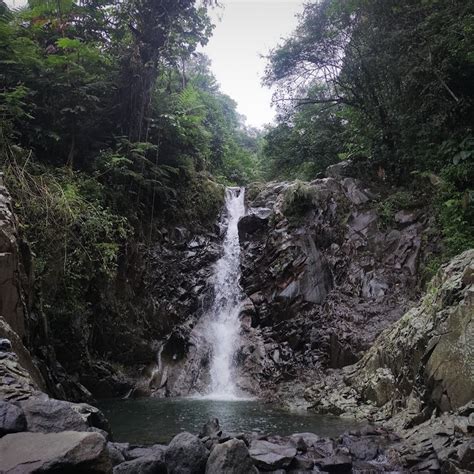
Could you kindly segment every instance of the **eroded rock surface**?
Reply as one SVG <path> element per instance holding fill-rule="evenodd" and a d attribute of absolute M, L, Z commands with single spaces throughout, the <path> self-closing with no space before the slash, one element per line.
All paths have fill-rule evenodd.
<path fill-rule="evenodd" d="M 112 466 L 107 453 L 105 440 L 99 433 L 83 433 L 68 431 L 67 432 L 46 434 L 42 433 L 24 433 L 8 434 L 0 439 L 0 472 L 11 473 L 60 472 L 87 472 L 93 474 L 108 474 L 112 472 Z"/>
<path fill-rule="evenodd" d="M 473 349 L 474 307 L 474 250 L 469 250 L 451 260 L 449 264 L 443 266 L 430 284 L 424 297 L 419 304 L 410 310 L 397 322 L 381 334 L 370 349 L 359 362 L 327 377 L 323 384 L 317 384 L 306 390 L 306 397 L 313 405 L 313 409 L 321 413 L 348 413 L 379 420 L 390 420 L 393 426 L 407 428 L 426 420 L 434 413 L 454 411 L 474 399 L 474 353 Z"/>
<path fill-rule="evenodd" d="M 232 439 L 221 444 L 216 445 L 211 452 L 206 465 L 206 474 L 220 474 L 224 473 L 229 474 L 257 474 L 258 470 L 253 463 L 246 445 L 243 440 Z"/>
<path fill-rule="evenodd" d="M 388 224 L 379 215 L 378 196 L 356 179 L 332 173 L 336 176 L 310 182 L 272 183 L 251 186 L 248 191 L 248 216 L 240 222 L 243 272 L 242 284 L 249 301 L 242 315 L 242 321 L 249 336 L 242 346 L 239 357 L 245 372 L 253 374 L 253 381 L 246 383 L 246 389 L 268 388 L 270 398 L 276 386 L 283 398 L 296 398 L 306 384 L 329 368 L 339 368 L 355 363 L 371 345 L 381 331 L 400 318 L 418 295 L 418 266 L 423 257 L 423 237 L 431 222 L 425 208 L 416 208 L 416 218 L 410 219 L 404 215 Z"/>

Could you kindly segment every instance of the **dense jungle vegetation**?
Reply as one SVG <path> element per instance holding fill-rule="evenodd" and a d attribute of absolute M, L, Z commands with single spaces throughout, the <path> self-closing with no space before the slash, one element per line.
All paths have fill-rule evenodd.
<path fill-rule="evenodd" d="M 382 210 L 388 214 L 404 201 L 406 206 L 420 198 L 424 191 L 434 202 L 433 211 L 444 239 L 444 251 L 438 262 L 474 245 L 474 8 L 474 3 L 461 0 L 323 0 L 307 3 L 295 32 L 270 53 L 264 83 L 276 86 L 274 100 L 280 111 L 278 124 L 267 132 L 264 149 L 264 170 L 268 178 L 313 179 L 329 165 L 350 158 L 377 172 L 377 178 L 390 185 L 403 187 L 403 191 L 381 203 Z"/>
<path fill-rule="evenodd" d="M 90 293 L 114 278 L 120 256 L 129 241 L 142 244 L 153 241 L 160 226 L 213 222 L 221 208 L 223 189 L 218 183 L 245 183 L 255 178 L 261 145 L 260 131 L 246 128 L 233 100 L 221 92 L 210 70 L 209 59 L 197 50 L 208 41 L 213 29 L 206 10 L 211 4 L 193 0 L 57 1 L 31 0 L 26 7 L 13 10 L 0 1 L 0 155 L 7 185 L 14 198 L 24 233 L 35 255 L 35 275 L 45 310 L 63 313 L 85 310 L 82 303 L 95 298 Z"/>
<path fill-rule="evenodd" d="M 14 197 L 24 233 L 36 256 L 36 277 L 46 310 L 61 303 L 66 313 L 77 309 L 77 302 L 89 299 L 91 288 L 114 277 L 121 253 L 130 239 L 144 244 L 152 242 L 160 225 L 213 221 L 221 206 L 222 184 L 241 184 L 260 179 L 314 179 L 329 165 L 345 159 L 366 160 L 390 185 L 419 188 L 420 184 L 434 187 L 436 217 L 446 242 L 445 257 L 474 245 L 473 179 L 474 175 L 474 3 L 463 0 L 325 0 L 307 2 L 296 31 L 270 53 L 264 83 L 274 86 L 279 115 L 277 124 L 262 131 L 247 128 L 232 99 L 220 91 L 205 55 L 199 51 L 213 33 L 207 9 L 217 7 L 212 1 L 180 0 L 56 0 L 30 0 L 26 8 L 10 9 L 0 0 L 0 157 L 7 185 Z"/>

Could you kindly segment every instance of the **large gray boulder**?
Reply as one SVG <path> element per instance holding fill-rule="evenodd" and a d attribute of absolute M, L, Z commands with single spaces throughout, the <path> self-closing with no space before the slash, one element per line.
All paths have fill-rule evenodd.
<path fill-rule="evenodd" d="M 215 446 L 210 455 L 206 465 L 206 474 L 258 474 L 258 470 L 254 465 L 250 457 L 248 449 L 244 441 L 236 439 L 232 439 L 224 443 Z"/>
<path fill-rule="evenodd" d="M 0 436 L 10 433 L 20 432 L 26 430 L 26 420 L 23 412 L 20 408 L 13 404 L 5 401 L 0 401 Z"/>
<path fill-rule="evenodd" d="M 167 468 L 165 464 L 162 459 L 152 456 L 146 456 L 122 463 L 114 467 L 113 474 L 167 474 L 168 472 Z"/>
<path fill-rule="evenodd" d="M 260 469 L 269 471 L 288 467 L 297 453 L 296 447 L 281 445 L 262 440 L 256 440 L 251 443 L 249 453 L 255 465 Z"/>
<path fill-rule="evenodd" d="M 108 423 L 101 411 L 93 406 L 83 403 L 78 404 L 60 400 L 50 399 L 30 399 L 18 403 L 26 416 L 27 431 L 48 433 L 66 431 L 87 431 L 92 427 L 98 428 L 107 432 L 111 431 L 110 430 Z"/>
<path fill-rule="evenodd" d="M 131 460 L 143 457 L 153 457 L 161 459 L 164 459 L 164 456 L 167 449 L 166 445 L 155 444 L 151 446 L 145 447 L 139 447 L 130 449 L 126 452 L 126 456 L 127 460 Z"/>
<path fill-rule="evenodd" d="M 112 466 L 107 452 L 105 438 L 97 433 L 67 431 L 60 433 L 20 433 L 8 434 L 0 439 L 0 472 L 24 474 L 36 472 L 44 472 L 67 473 L 71 472 L 95 474 L 108 474 L 112 472 Z"/>
<path fill-rule="evenodd" d="M 187 432 L 183 432 L 173 438 L 169 445 L 165 455 L 165 461 L 170 474 L 199 474 L 204 472 L 207 460 L 209 456 L 209 451 L 199 439 L 197 436 Z"/>

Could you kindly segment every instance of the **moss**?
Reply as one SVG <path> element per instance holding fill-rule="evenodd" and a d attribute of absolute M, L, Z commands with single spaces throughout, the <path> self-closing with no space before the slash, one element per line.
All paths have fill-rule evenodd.
<path fill-rule="evenodd" d="M 313 208 L 313 201 L 315 197 L 315 191 L 309 184 L 301 181 L 294 181 L 296 182 L 285 191 L 283 199 L 282 212 L 289 220 L 295 221 L 299 221 L 307 212 Z"/>
<path fill-rule="evenodd" d="M 265 188 L 266 184 L 267 183 L 259 182 L 255 182 L 250 184 L 249 185 L 246 189 L 246 196 L 248 200 L 252 201 L 257 198 L 261 191 Z"/>
<path fill-rule="evenodd" d="M 387 228 L 394 224 L 395 214 L 401 210 L 412 209 L 419 207 L 421 204 L 414 194 L 408 191 L 397 191 L 378 203 L 377 210 L 382 227 Z"/>
<path fill-rule="evenodd" d="M 202 226 L 207 227 L 214 224 L 223 207 L 225 192 L 225 186 L 210 179 L 206 175 L 196 174 L 179 197 L 178 202 L 167 210 L 166 222 L 182 224 L 188 227 Z"/>

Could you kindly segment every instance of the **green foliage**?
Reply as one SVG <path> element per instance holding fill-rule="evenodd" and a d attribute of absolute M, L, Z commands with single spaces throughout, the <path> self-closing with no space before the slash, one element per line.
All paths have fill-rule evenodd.
<path fill-rule="evenodd" d="M 35 276 L 43 309 L 56 320 L 53 330 L 61 319 L 66 326 L 77 313 L 91 314 L 92 309 L 101 305 L 116 276 L 118 265 L 129 241 L 143 249 L 160 235 L 159 228 L 184 224 L 194 229 L 211 225 L 219 213 L 223 199 L 223 188 L 210 178 L 211 171 L 223 181 L 240 183 L 253 178 L 258 164 L 259 137 L 246 130 L 231 98 L 220 92 L 205 56 L 195 53 L 198 46 L 206 43 L 212 29 L 206 8 L 212 1 L 180 0 L 128 0 L 121 2 L 90 0 L 86 2 L 30 0 L 27 7 L 13 12 L 0 0 L 0 159 L 24 234 L 35 254 Z"/>
<path fill-rule="evenodd" d="M 281 111 L 279 124 L 267 132 L 265 146 L 266 172 L 269 177 L 312 179 L 329 164 L 354 156 L 366 158 L 367 168 L 380 171 L 388 186 L 410 188 L 419 176 L 438 176 L 437 200 L 433 203 L 439 228 L 444 240 L 443 260 L 474 245 L 473 176 L 474 151 L 472 129 L 474 114 L 474 34 L 474 3 L 461 0 L 444 1 L 378 0 L 321 0 L 307 3 L 295 32 L 270 53 L 264 82 L 276 87 L 275 101 Z M 390 225 L 397 210 L 410 207 L 409 201 L 398 193 L 380 202 L 379 211 L 384 227 Z"/>
<path fill-rule="evenodd" d="M 298 109 L 290 110 L 280 116 L 278 125 L 269 129 L 265 137 L 265 145 L 263 151 L 265 163 L 265 174 L 267 178 L 272 179 L 278 178 L 311 180 L 319 173 L 323 172 L 328 166 L 337 162 L 342 158 L 349 145 L 346 137 L 344 124 L 346 124 L 345 109 L 339 105 L 330 108 L 317 104 L 306 103 L 301 105 Z M 310 90 L 309 95 L 314 94 L 316 90 Z"/>
<path fill-rule="evenodd" d="M 120 248 L 131 234 L 131 229 L 126 219 L 112 212 L 103 200 L 103 190 L 97 181 L 79 172 L 72 173 L 69 169 L 59 168 L 52 170 L 39 165 L 33 165 L 24 160 L 24 152 L 18 149 L 11 152 L 11 159 L 4 168 L 6 184 L 15 198 L 15 209 L 21 224 L 21 231 L 28 241 L 35 256 L 35 276 L 47 306 L 53 308 L 59 300 L 63 308 L 68 306 L 67 302 L 86 301 L 90 291 L 96 289 L 96 285 L 106 282 L 114 278 L 116 273 Z"/>
<path fill-rule="evenodd" d="M 379 218 L 383 228 L 387 228 L 394 223 L 395 214 L 400 211 L 416 208 L 420 206 L 420 202 L 412 192 L 406 191 L 398 191 L 387 196 L 386 198 L 379 202 L 377 210 Z"/>

